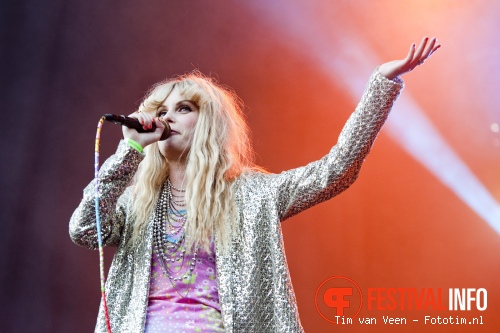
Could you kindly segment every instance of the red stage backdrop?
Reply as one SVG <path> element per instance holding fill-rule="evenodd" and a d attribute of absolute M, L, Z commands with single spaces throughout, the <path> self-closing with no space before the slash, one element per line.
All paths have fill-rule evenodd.
<path fill-rule="evenodd" d="M 52 1 L 48 3 L 27 0 L 1 4 L 2 44 L 2 114 L 6 125 L 2 133 L 4 156 L 2 166 L 2 231 L 0 235 L 1 321 L 6 332 L 92 332 L 100 298 L 97 253 L 73 245 L 67 236 L 68 219 L 80 200 L 83 187 L 93 178 L 93 143 L 96 124 L 103 113 L 131 114 L 150 85 L 167 77 L 198 69 L 234 89 L 244 101 L 259 163 L 273 173 L 297 167 L 322 157 L 335 144 L 341 128 L 356 105 L 373 70 L 382 62 L 404 56 L 410 45 L 425 36 L 437 36 L 443 46 L 425 65 L 404 77 L 406 86 L 363 167 L 359 178 L 347 192 L 282 223 L 286 252 L 303 326 L 307 332 L 498 332 L 500 328 L 500 256 L 500 129 L 500 57 L 499 40 L 500 4 L 495 0 L 467 1 L 372 1 L 268 0 L 248 1 Z M 105 124 L 102 137 L 102 156 L 112 155 L 121 135 L 120 128 Z M 107 249 L 107 268 L 114 250 Z"/>

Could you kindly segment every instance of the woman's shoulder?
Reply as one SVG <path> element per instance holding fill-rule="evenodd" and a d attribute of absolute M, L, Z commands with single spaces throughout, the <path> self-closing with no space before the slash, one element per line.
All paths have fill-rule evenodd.
<path fill-rule="evenodd" d="M 238 185 L 246 185 L 262 181 L 262 180 L 271 178 L 275 174 L 265 171 L 267 170 L 261 169 L 247 169 L 242 172 L 236 179 L 235 183 Z"/>
<path fill-rule="evenodd" d="M 234 184 L 236 192 L 247 192 L 251 193 L 264 191 L 267 192 L 277 187 L 277 183 L 279 183 L 280 174 L 273 173 L 263 170 L 257 169 L 259 170 L 248 170 L 240 174 L 235 181 Z"/>

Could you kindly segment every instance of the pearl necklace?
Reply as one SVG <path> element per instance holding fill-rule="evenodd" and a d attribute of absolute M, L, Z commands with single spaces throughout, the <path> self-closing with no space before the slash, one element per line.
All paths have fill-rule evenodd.
<path fill-rule="evenodd" d="M 186 212 L 179 211 L 174 205 L 172 201 L 171 185 L 168 180 L 164 185 L 161 192 L 155 213 L 153 228 L 153 241 L 154 252 L 157 256 L 161 268 L 164 274 L 170 281 L 177 293 L 182 297 L 186 297 L 189 293 L 189 287 L 186 295 L 181 295 L 177 288 L 177 283 L 184 281 L 190 284 L 196 265 L 196 260 L 198 252 L 198 247 L 189 260 L 186 255 L 185 234 Z M 176 270 L 167 266 L 176 262 L 180 262 L 179 266 Z"/>

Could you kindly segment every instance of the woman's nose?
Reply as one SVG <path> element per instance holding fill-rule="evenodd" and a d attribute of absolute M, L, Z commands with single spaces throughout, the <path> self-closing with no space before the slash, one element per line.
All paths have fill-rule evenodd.
<path fill-rule="evenodd" d="M 170 111 L 168 111 L 163 115 L 162 119 L 167 122 L 173 122 L 174 120 L 174 113 Z"/>

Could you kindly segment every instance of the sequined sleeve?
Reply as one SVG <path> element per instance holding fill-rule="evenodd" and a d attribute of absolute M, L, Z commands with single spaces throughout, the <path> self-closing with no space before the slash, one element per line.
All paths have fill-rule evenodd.
<path fill-rule="evenodd" d="M 126 215 L 126 205 L 129 199 L 129 193 L 126 189 L 135 174 L 136 170 L 144 155 L 129 146 L 123 141 L 121 141 L 115 154 L 105 161 L 99 171 L 99 198 L 100 216 L 103 245 L 108 246 L 118 246 Z M 69 233 L 72 241 L 78 245 L 93 249 L 98 247 L 96 226 L 95 203 L 95 191 L 94 180 L 83 190 L 83 199 L 71 217 L 69 227 Z"/>
<path fill-rule="evenodd" d="M 363 95 L 354 113 L 350 116 L 339 137 L 337 143 L 325 157 L 306 166 L 284 172 L 275 179 L 278 184 L 278 209 L 281 221 L 288 218 L 316 204 L 329 199 L 348 188 L 356 179 L 365 158 L 369 152 L 376 137 L 388 115 L 403 86 L 403 81 L 399 78 L 391 80 L 381 76 L 376 69 L 368 82 Z"/>

